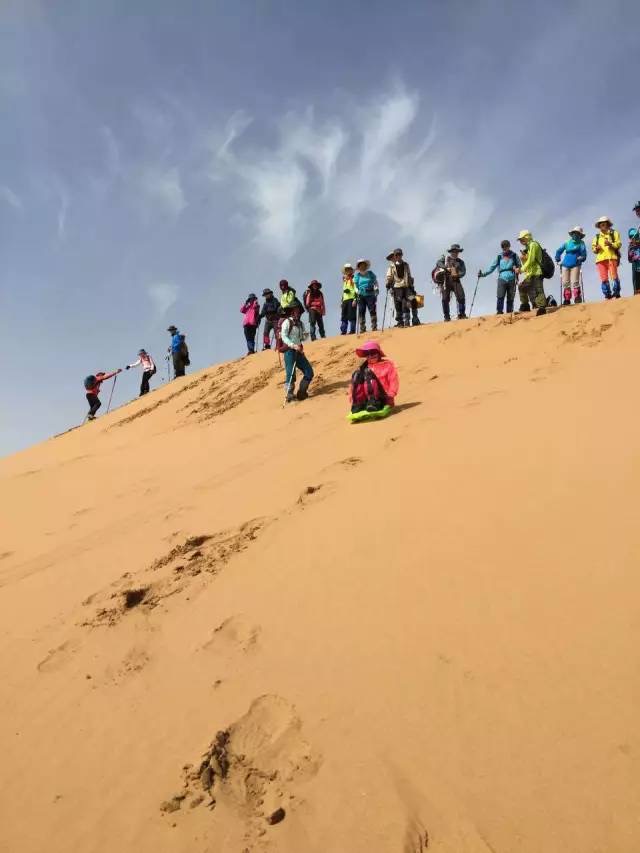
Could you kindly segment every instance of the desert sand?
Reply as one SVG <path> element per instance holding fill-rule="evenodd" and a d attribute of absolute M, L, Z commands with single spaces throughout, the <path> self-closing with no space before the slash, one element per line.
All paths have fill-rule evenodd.
<path fill-rule="evenodd" d="M 640 478 L 638 386 L 640 299 L 562 309 L 545 317 L 484 318 L 377 334 L 400 373 L 399 409 L 386 421 L 356 426 L 347 424 L 346 385 L 356 363 L 353 338 L 332 338 L 307 346 L 317 374 L 309 400 L 282 408 L 282 376 L 274 352 L 220 365 L 172 383 L 98 420 L 1 461 L 0 618 L 1 691 L 0 850 L 7 853 L 259 853 L 633 853 L 640 850 L 639 652 Z"/>

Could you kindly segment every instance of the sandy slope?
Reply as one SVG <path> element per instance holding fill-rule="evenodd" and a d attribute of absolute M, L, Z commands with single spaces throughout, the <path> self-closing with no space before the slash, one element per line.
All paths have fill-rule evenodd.
<path fill-rule="evenodd" d="M 1 692 L 0 850 L 23 853 L 204 851 L 314 853 L 445 853 L 631 853 L 640 849 L 638 701 L 639 484 L 637 366 L 640 359 L 640 301 L 624 300 L 506 322 L 491 318 L 384 333 L 384 346 L 401 369 L 400 411 L 383 423 L 353 427 L 345 423 L 345 385 L 355 362 L 349 339 L 331 339 L 308 347 L 320 378 L 310 401 L 283 409 L 274 354 L 216 367 L 157 392 L 98 421 L 1 462 L 0 584 Z M 280 806 L 287 816 L 273 827 L 265 819 Z"/>

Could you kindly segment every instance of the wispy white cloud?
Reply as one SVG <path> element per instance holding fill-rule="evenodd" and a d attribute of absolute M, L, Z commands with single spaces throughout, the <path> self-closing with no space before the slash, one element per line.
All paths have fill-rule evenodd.
<path fill-rule="evenodd" d="M 18 212 L 22 212 L 24 208 L 22 200 L 15 192 L 5 185 L 0 185 L 0 200 L 4 202 L 9 206 Z"/>
<path fill-rule="evenodd" d="M 187 206 L 187 202 L 184 193 L 179 169 L 175 166 L 167 169 L 159 168 L 146 168 L 141 177 L 141 187 L 149 201 L 171 216 L 178 217 Z"/>
<path fill-rule="evenodd" d="M 178 285 L 168 282 L 155 282 L 147 285 L 147 293 L 153 305 L 156 314 L 158 318 L 162 317 L 176 302 L 179 294 L 179 289 Z"/>

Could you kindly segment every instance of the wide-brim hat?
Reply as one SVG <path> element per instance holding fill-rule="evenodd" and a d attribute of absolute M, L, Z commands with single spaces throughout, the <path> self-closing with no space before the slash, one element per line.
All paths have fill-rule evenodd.
<path fill-rule="evenodd" d="M 168 333 L 169 332 L 177 332 L 178 330 L 176 326 L 174 325 L 172 325 L 167 328 Z"/>
<path fill-rule="evenodd" d="M 262 293 L 263 298 L 264 297 L 266 296 L 273 295 L 273 291 L 271 289 L 267 288 L 265 288 Z"/>
<path fill-rule="evenodd" d="M 354 266 L 350 263 L 345 263 L 342 268 L 343 270 L 344 271 L 348 269 L 354 270 Z"/>
<path fill-rule="evenodd" d="M 604 224 L 607 223 L 611 226 L 613 224 L 611 219 L 607 216 L 603 216 L 596 220 L 595 225 L 597 228 L 600 224 Z"/>
<path fill-rule="evenodd" d="M 255 293 L 250 293 L 247 298 L 247 301 L 252 300 L 257 300 L 257 297 Z"/>
<path fill-rule="evenodd" d="M 146 354 L 146 350 L 144 349 L 139 349 L 138 354 L 139 355 L 141 355 Z"/>
<path fill-rule="evenodd" d="M 355 351 L 356 355 L 360 357 L 366 357 L 372 353 L 377 352 L 381 358 L 386 356 L 385 355 L 377 341 L 370 341 L 365 343 L 359 347 Z"/>
<path fill-rule="evenodd" d="M 358 259 L 356 263 L 356 267 L 358 267 L 361 265 L 365 265 L 368 269 L 371 265 L 371 263 L 369 259 L 368 259 L 360 258 L 362 259 Z"/>
<path fill-rule="evenodd" d="M 633 209 L 633 211 L 635 211 L 640 210 L 640 199 L 635 205 Z"/>
<path fill-rule="evenodd" d="M 465 250 L 459 245 L 461 244 L 453 243 L 448 250 L 448 252 L 456 251 L 461 252 Z"/>
<path fill-rule="evenodd" d="M 528 229 L 525 229 L 521 230 L 518 236 L 518 241 L 521 241 L 525 239 L 531 239 L 532 236 L 530 231 Z"/>
<path fill-rule="evenodd" d="M 316 286 L 320 289 L 322 288 L 322 283 L 315 279 L 309 282 L 309 288 Z"/>
<path fill-rule="evenodd" d="M 403 255 L 403 250 L 399 248 L 397 248 L 391 252 L 386 256 L 386 260 L 390 261 L 393 260 L 394 256 L 397 254 Z"/>
<path fill-rule="evenodd" d="M 581 226 L 577 225 L 570 229 L 568 233 L 570 234 L 577 233 L 584 237 L 585 236 L 585 232 L 583 228 Z"/>

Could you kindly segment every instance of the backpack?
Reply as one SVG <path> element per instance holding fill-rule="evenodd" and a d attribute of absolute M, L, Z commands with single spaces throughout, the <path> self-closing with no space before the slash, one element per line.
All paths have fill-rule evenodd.
<path fill-rule="evenodd" d="M 541 247 L 541 264 L 542 277 L 545 279 L 552 279 L 555 273 L 555 263 L 545 249 Z"/>
<path fill-rule="evenodd" d="M 275 347 L 277 352 L 281 353 L 286 352 L 289 348 L 282 340 L 282 328 L 284 321 L 288 318 L 285 316 L 280 316 L 278 320 L 277 325 L 275 331 Z"/>
<path fill-rule="evenodd" d="M 190 365 L 189 355 L 189 351 L 184 336 L 181 336 L 181 341 L 180 346 L 179 353 L 186 367 Z"/>
<path fill-rule="evenodd" d="M 446 273 L 444 269 L 439 266 L 433 268 L 431 274 L 431 278 L 434 284 L 441 288 L 445 282 Z"/>
<path fill-rule="evenodd" d="M 380 381 L 374 372 L 368 366 L 366 361 L 351 376 L 351 396 L 352 402 L 351 413 L 366 412 L 376 412 L 382 410 L 389 401 Z"/>
<path fill-rule="evenodd" d="M 88 375 L 84 380 L 84 388 L 88 391 L 94 388 L 96 384 L 97 380 L 95 375 Z"/>

